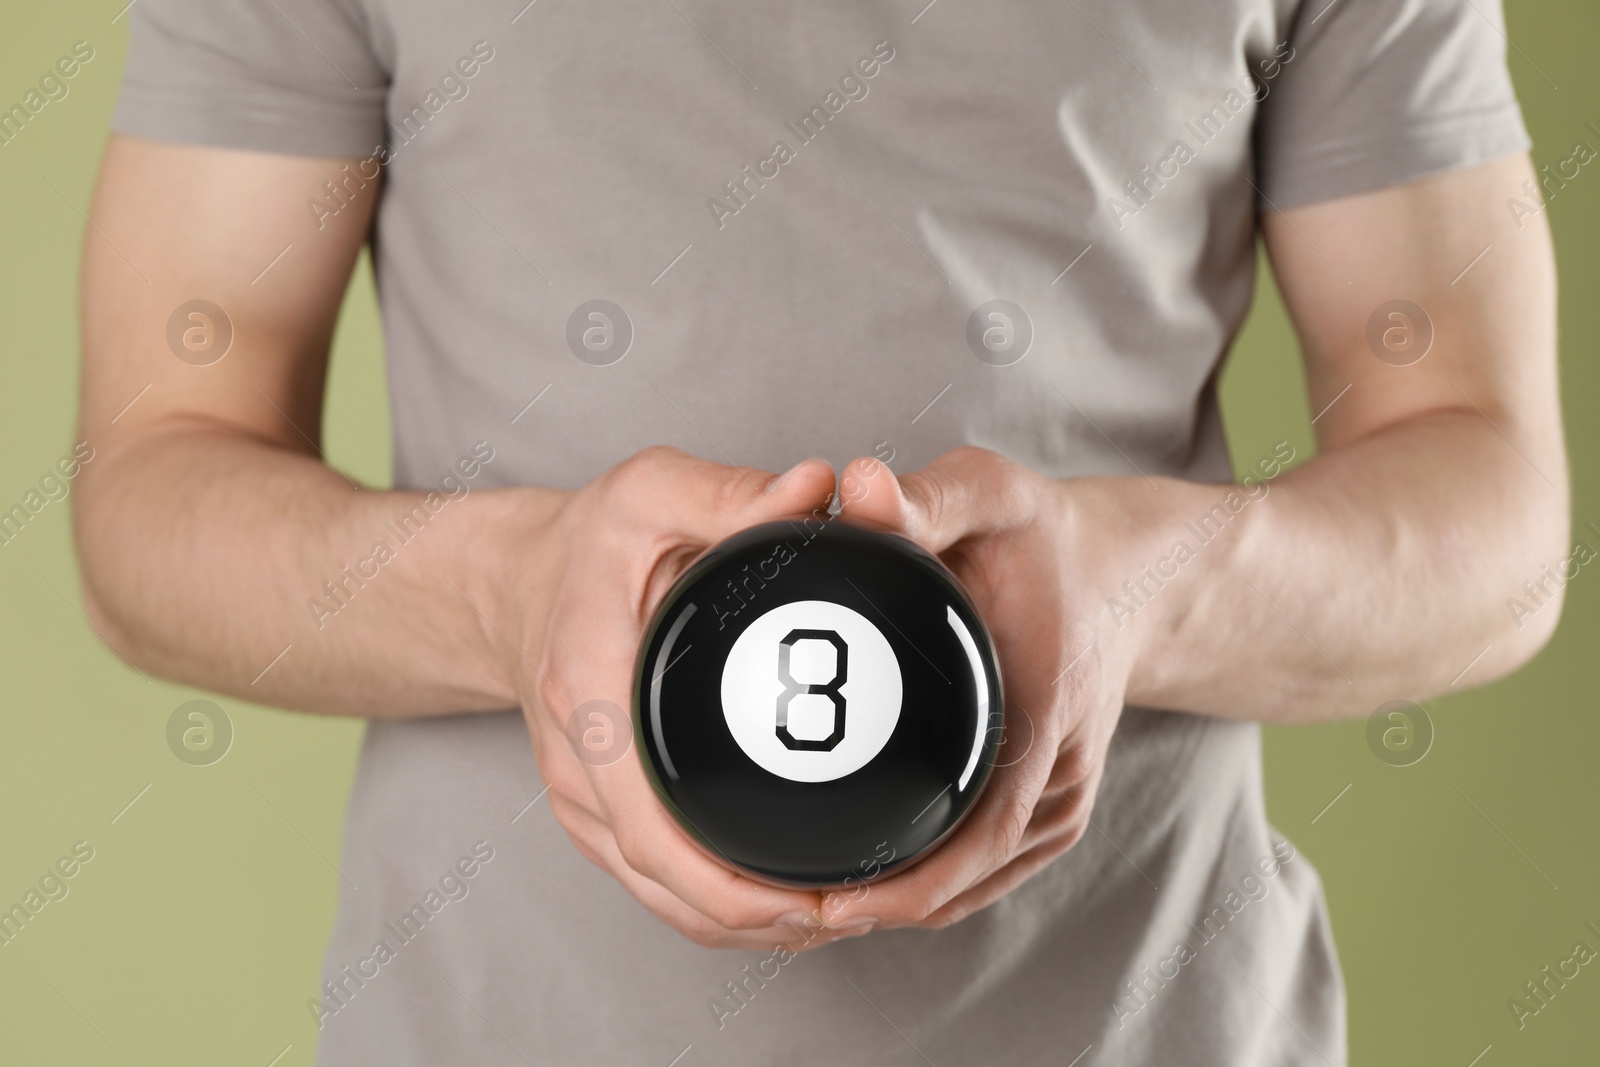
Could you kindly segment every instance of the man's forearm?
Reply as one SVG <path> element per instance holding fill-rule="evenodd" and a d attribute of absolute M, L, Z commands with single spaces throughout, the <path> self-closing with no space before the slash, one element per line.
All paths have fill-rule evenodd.
<path fill-rule="evenodd" d="M 1134 478 L 1096 480 L 1079 524 L 1119 566 L 1105 571 L 1099 633 L 1142 632 L 1127 699 L 1134 704 L 1267 721 L 1312 721 L 1368 712 L 1386 700 L 1435 696 L 1469 673 L 1473 685 L 1503 674 L 1529 659 L 1547 639 L 1559 616 L 1559 589 L 1535 616 L 1515 621 L 1504 605 L 1529 577 L 1562 554 L 1568 524 L 1564 468 L 1559 449 L 1523 448 L 1538 460 L 1525 459 L 1477 412 L 1446 411 L 1407 421 L 1331 452 L 1268 482 L 1256 477 L 1247 488 Z"/>
<path fill-rule="evenodd" d="M 196 422 L 130 442 L 83 468 L 76 513 L 87 604 L 96 628 L 126 659 L 154 673 L 275 706 L 380 717 L 402 717 L 516 706 L 518 696 L 503 664 L 517 636 L 478 612 L 498 613 L 489 588 L 504 577 L 497 566 L 501 545 L 526 532 L 524 569 L 538 567 L 539 533 L 566 494 L 538 489 L 472 490 L 473 479 L 456 469 L 449 487 L 431 493 L 360 490 L 316 458 Z M 466 448 L 462 457 L 469 470 L 483 458 Z"/>

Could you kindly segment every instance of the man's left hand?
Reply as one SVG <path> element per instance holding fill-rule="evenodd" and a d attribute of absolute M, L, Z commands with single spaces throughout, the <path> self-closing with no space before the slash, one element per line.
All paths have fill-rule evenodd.
<path fill-rule="evenodd" d="M 1105 603 L 1088 574 L 1117 567 L 1096 545 L 1082 516 L 1089 512 L 1075 485 L 1088 489 L 1095 480 L 1051 481 L 993 452 L 968 446 L 946 454 L 921 471 L 898 478 L 877 459 L 857 459 L 844 470 L 840 490 L 843 520 L 904 535 L 939 557 L 963 583 L 989 627 L 998 652 L 1004 685 L 1005 731 L 992 779 L 971 814 L 943 846 L 913 867 L 859 889 L 827 895 L 821 913 L 830 924 L 943 927 L 999 900 L 1077 843 L 1086 832 L 1112 734 L 1121 713 L 1138 628 L 1101 632 Z"/>

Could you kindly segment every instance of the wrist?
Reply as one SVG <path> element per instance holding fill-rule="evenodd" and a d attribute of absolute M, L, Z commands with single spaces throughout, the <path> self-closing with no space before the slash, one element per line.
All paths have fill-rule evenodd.
<path fill-rule="evenodd" d="M 1126 702 L 1161 707 L 1174 706 L 1195 670 L 1215 670 L 1215 664 L 1194 665 L 1184 655 L 1184 635 L 1190 626 L 1206 625 L 1206 606 L 1220 576 L 1234 568 L 1261 509 L 1256 501 L 1266 494 L 1225 483 L 1207 484 L 1168 478 L 1084 478 L 1062 483 L 1069 504 L 1067 553 L 1079 560 L 1079 582 L 1102 656 L 1120 664 L 1126 673 Z"/>
<path fill-rule="evenodd" d="M 1129 597 L 1130 590 L 1137 593 L 1143 567 L 1158 558 L 1163 538 L 1156 533 L 1148 496 L 1154 495 L 1147 484 L 1137 479 L 1086 476 L 1057 483 L 1061 530 L 1060 553 L 1072 573 L 1071 584 L 1076 590 L 1077 612 L 1083 633 L 1094 644 L 1103 663 L 1115 665 L 1131 687 L 1156 624 L 1158 598 L 1141 597 L 1137 603 Z M 1081 650 L 1074 647 L 1068 655 L 1077 655 Z"/>
<path fill-rule="evenodd" d="M 479 491 L 464 502 L 473 505 L 463 512 L 465 535 L 451 562 L 449 580 L 456 590 L 444 590 L 471 613 L 483 659 L 494 668 L 498 688 L 506 694 L 508 706 L 519 702 L 527 663 L 538 664 L 556 587 L 565 566 L 566 547 L 559 522 L 572 493 L 530 486 Z"/>

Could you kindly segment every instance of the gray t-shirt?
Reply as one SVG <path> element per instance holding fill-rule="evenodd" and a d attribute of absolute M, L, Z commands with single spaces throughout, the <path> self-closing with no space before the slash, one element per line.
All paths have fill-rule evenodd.
<path fill-rule="evenodd" d="M 308 213 L 336 213 L 379 168 L 386 174 L 374 243 L 389 360 L 398 486 L 436 486 L 480 440 L 494 453 L 472 484 L 581 484 L 649 443 L 671 443 L 708 458 L 781 469 L 810 454 L 840 462 L 874 450 L 905 472 L 962 443 L 991 447 L 1052 477 L 1143 472 L 1222 482 L 1231 474 L 1214 393 L 1217 368 L 1252 299 L 1257 212 L 1358 192 L 1525 149 L 1494 0 L 1322 0 L 764 3 L 716 1 L 145 0 L 132 10 L 132 53 L 115 128 L 141 137 L 363 160 Z M 1129 708 L 1112 746 L 1092 830 L 1078 846 L 1002 902 L 946 930 L 879 932 L 794 958 L 698 948 L 663 926 L 574 850 L 548 810 L 520 717 L 511 713 L 370 725 L 351 801 L 343 865 L 348 877 L 319 1000 L 322 1063 L 831 1064 L 1315 1064 L 1345 1059 L 1343 992 L 1317 875 L 1266 823 L 1256 726 Z"/>

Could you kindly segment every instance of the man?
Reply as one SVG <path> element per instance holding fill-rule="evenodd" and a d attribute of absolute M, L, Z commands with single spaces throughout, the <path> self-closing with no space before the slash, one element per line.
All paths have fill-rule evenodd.
<path fill-rule="evenodd" d="M 1503 205 L 1532 179 L 1495 5 L 1428 0 L 889 4 L 426 4 L 409 0 L 147 0 L 134 9 L 129 71 L 86 242 L 83 434 L 101 457 L 83 473 L 76 521 L 92 619 L 143 669 L 278 706 L 372 718 L 350 805 L 340 911 L 314 1012 L 325 1063 L 1337 1063 L 1345 1056 L 1341 978 L 1315 872 L 1264 819 L 1257 721 L 1320 721 L 1503 676 L 1548 639 L 1557 609 L 1513 623 L 1497 605 L 1562 550 L 1568 518 L 1555 369 L 1553 260 L 1542 217 L 1513 220 Z M 658 806 L 633 754 L 600 760 L 568 740 L 574 708 L 595 700 L 626 708 L 635 647 L 657 596 L 699 550 L 750 524 L 824 509 L 838 490 L 840 519 L 899 530 L 944 556 L 993 629 L 1007 685 L 1008 741 L 986 797 L 955 837 L 917 867 L 840 893 L 776 889 L 741 878 L 699 853 Z M 1249 306 L 1259 231 L 1301 340 L 1319 455 L 1239 457 L 1253 476 L 1234 488 L 1215 399 L 1216 368 Z M 317 445 L 329 339 L 357 252 L 371 239 L 383 310 L 395 435 L 395 491 L 355 486 L 322 462 Z"/>

